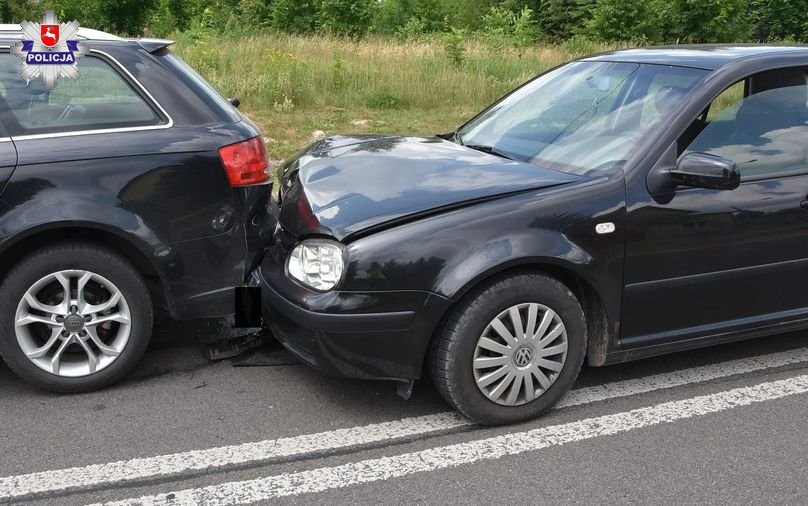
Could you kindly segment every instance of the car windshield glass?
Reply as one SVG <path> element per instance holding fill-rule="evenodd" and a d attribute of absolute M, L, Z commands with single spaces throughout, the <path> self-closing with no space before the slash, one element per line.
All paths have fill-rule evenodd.
<path fill-rule="evenodd" d="M 541 76 L 516 91 L 485 111 L 458 131 L 458 138 L 463 144 L 499 153 L 514 159 L 562 171 L 580 174 L 592 174 L 621 167 L 640 138 L 654 126 L 665 122 L 690 89 L 707 74 L 705 70 L 660 65 L 606 62 L 573 62 Z"/>

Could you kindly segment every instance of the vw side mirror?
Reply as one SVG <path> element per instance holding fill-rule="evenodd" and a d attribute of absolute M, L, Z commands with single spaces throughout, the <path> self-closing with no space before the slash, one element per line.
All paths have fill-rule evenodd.
<path fill-rule="evenodd" d="M 670 177 L 677 186 L 722 190 L 733 190 L 739 187 L 741 179 L 740 173 L 735 162 L 719 156 L 696 152 L 686 154 L 680 159 L 675 168 L 669 171 Z"/>

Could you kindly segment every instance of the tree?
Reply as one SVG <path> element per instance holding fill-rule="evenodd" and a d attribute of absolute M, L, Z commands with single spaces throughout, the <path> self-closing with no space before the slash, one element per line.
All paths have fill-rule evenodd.
<path fill-rule="evenodd" d="M 481 22 L 482 18 L 492 6 L 496 6 L 497 2 L 486 0 L 442 0 L 442 8 L 448 20 L 448 24 L 452 26 L 466 28 L 472 30 L 479 30 L 481 27 Z"/>
<path fill-rule="evenodd" d="M 590 35 L 599 40 L 612 42 L 617 41 L 655 41 L 658 35 L 656 26 L 654 13 L 646 0 L 600 0 L 593 11 L 592 18 L 587 24 L 587 30 Z"/>
<path fill-rule="evenodd" d="M 754 37 L 763 40 L 773 39 L 803 41 L 808 39 L 808 0 L 753 0 L 752 9 L 755 16 Z"/>
<path fill-rule="evenodd" d="M 584 27 L 590 18 L 594 0 L 533 0 L 525 4 L 534 11 L 539 30 L 546 39 L 555 42 L 559 42 L 569 39 Z"/>
<path fill-rule="evenodd" d="M 690 42 L 731 42 L 749 39 L 751 28 L 747 8 L 747 0 L 668 0 L 662 3 L 669 3 L 670 13 L 667 38 Z"/>
<path fill-rule="evenodd" d="M 37 21 L 41 20 L 45 10 L 41 4 L 34 0 L 0 0 L 0 16 L 2 16 L 2 21 L 8 23 L 18 23 L 24 20 Z"/>
<path fill-rule="evenodd" d="M 314 30 L 316 17 L 320 5 L 315 0 L 274 0 L 270 8 L 270 24 L 272 28 L 289 33 L 306 33 Z"/>
<path fill-rule="evenodd" d="M 525 7 L 517 13 L 503 7 L 492 7 L 483 18 L 484 33 L 489 42 L 500 49 L 508 45 L 519 47 L 526 47 L 536 42 L 537 32 L 531 8 Z"/>
<path fill-rule="evenodd" d="M 240 17 L 245 25 L 252 27 L 267 26 L 271 25 L 272 12 L 271 8 L 272 2 L 269 0 L 239 0 L 239 6 Z M 183 0 L 172 0 L 181 2 Z"/>
<path fill-rule="evenodd" d="M 422 32 L 433 32 L 442 30 L 447 12 L 444 5 L 438 0 L 383 0 L 378 6 L 373 24 L 375 31 L 388 34 L 398 33 L 405 25 L 417 23 Z"/>
<path fill-rule="evenodd" d="M 59 18 L 65 20 L 79 20 L 81 25 L 126 35 L 137 35 L 142 34 L 154 9 L 157 5 L 157 0 L 51 0 L 45 3 L 46 8 L 53 9 Z"/>
<path fill-rule="evenodd" d="M 331 33 L 353 37 L 361 37 L 368 31 L 373 15 L 373 9 L 376 4 L 375 0 L 321 0 L 321 5 L 316 17 L 317 26 Z"/>

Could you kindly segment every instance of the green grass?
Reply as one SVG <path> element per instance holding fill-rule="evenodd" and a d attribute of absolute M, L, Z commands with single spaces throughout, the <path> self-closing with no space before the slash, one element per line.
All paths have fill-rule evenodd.
<path fill-rule="evenodd" d="M 499 50 L 475 40 L 465 42 L 464 63 L 459 67 L 450 60 L 440 39 L 418 42 L 399 42 L 387 39 L 366 39 L 358 42 L 325 36 L 299 36 L 274 34 L 246 37 L 206 37 L 178 34 L 175 50 L 226 96 L 240 98 L 242 110 L 261 126 L 270 143 L 270 156 L 275 159 L 286 158 L 309 143 L 313 132 L 320 130 L 326 133 L 414 133 L 431 134 L 450 131 L 505 93 L 537 74 L 570 59 L 608 48 L 579 43 L 562 45 Z"/>

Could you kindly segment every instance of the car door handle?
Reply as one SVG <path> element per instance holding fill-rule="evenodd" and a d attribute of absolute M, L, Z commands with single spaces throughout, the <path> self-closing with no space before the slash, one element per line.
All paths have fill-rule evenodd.
<path fill-rule="evenodd" d="M 808 200 L 804 200 L 800 203 L 800 207 L 805 210 L 808 210 Z"/>

